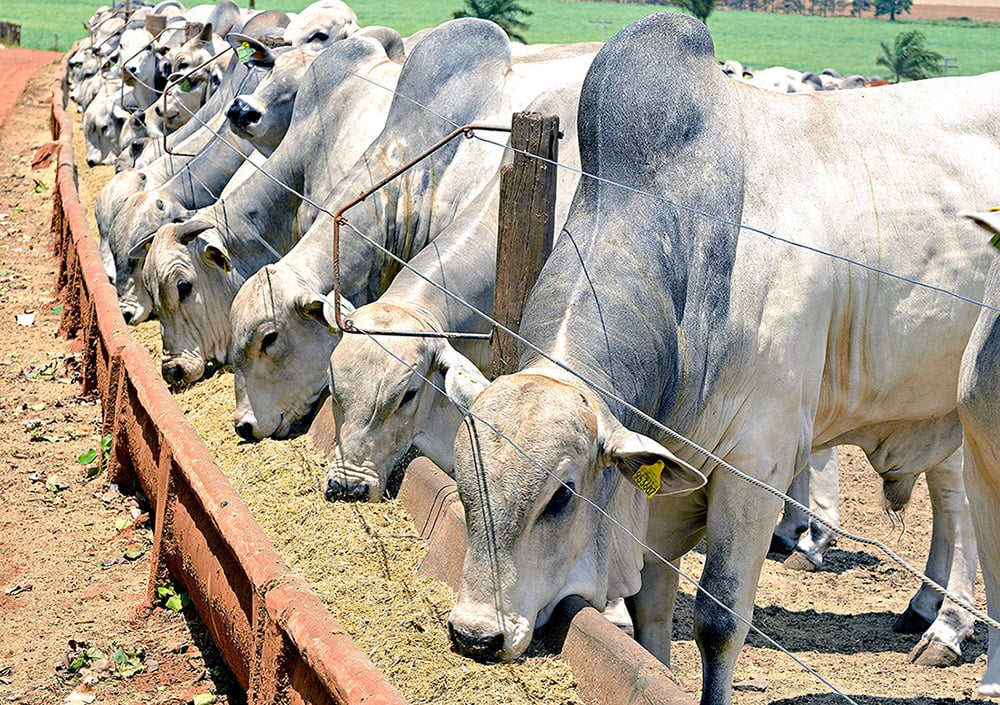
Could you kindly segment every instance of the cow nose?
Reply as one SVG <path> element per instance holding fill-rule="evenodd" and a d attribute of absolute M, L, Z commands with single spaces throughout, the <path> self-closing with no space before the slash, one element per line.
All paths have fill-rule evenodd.
<path fill-rule="evenodd" d="M 181 365 L 177 364 L 172 364 L 170 365 L 164 365 L 161 370 L 161 373 L 165 381 L 172 386 L 176 386 L 184 382 L 184 371 Z"/>
<path fill-rule="evenodd" d="M 238 435 L 245 440 L 250 441 L 255 441 L 253 425 L 248 422 L 244 421 L 236 424 L 235 426 L 235 430 Z"/>
<path fill-rule="evenodd" d="M 448 627 L 449 636 L 453 645 L 453 649 L 462 655 L 478 661 L 495 661 L 499 660 L 503 644 L 503 634 L 482 635 L 468 634 L 455 628 L 450 621 Z"/>
<path fill-rule="evenodd" d="M 159 103 L 154 107 L 154 111 L 157 117 L 162 117 L 163 113 L 163 107 Z"/>
<path fill-rule="evenodd" d="M 87 161 L 88 166 L 92 168 L 96 166 L 97 166 L 98 162 L 92 159 L 88 158 Z"/>
<path fill-rule="evenodd" d="M 328 479 L 325 491 L 325 496 L 328 501 L 347 501 L 368 502 L 370 491 L 368 484 L 346 485 L 334 479 Z"/>
<path fill-rule="evenodd" d="M 125 323 L 130 324 L 134 314 L 131 310 L 126 309 L 122 311 L 122 315 Z"/>
<path fill-rule="evenodd" d="M 242 98 L 236 98 L 227 111 L 227 118 L 237 127 L 245 130 L 250 124 L 258 122 L 261 118 L 261 113 L 248 104 Z"/>

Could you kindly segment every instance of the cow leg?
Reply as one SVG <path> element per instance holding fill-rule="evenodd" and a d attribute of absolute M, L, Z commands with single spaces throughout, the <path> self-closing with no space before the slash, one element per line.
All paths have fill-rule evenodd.
<path fill-rule="evenodd" d="M 812 454 L 808 471 L 810 479 L 808 490 L 809 507 L 835 527 L 839 527 L 839 455 L 835 447 Z M 836 541 L 836 532 L 813 520 L 809 520 L 808 530 L 799 538 L 794 551 L 783 564 L 786 568 L 809 571 L 815 570 L 822 565 L 826 550 Z"/>
<path fill-rule="evenodd" d="M 666 665 L 670 665 L 672 629 L 673 616 L 679 580 L 677 571 L 656 558 L 646 557 L 642 573 L 642 588 L 630 601 L 630 609 L 635 631 L 635 639 L 654 656 Z"/>
<path fill-rule="evenodd" d="M 731 702 L 733 676 L 737 658 L 746 638 L 753 610 L 755 592 L 773 529 L 773 519 L 780 506 L 780 500 L 720 468 L 710 476 L 709 502 L 706 537 L 706 560 L 695 602 L 694 619 L 694 635 L 702 655 L 703 675 L 702 705 L 723 705 Z M 779 487 L 787 486 L 791 477 L 785 476 L 783 484 L 772 475 L 765 480 Z M 753 465 L 736 458 L 733 464 L 745 470 Z"/>
<path fill-rule="evenodd" d="M 836 528 L 840 527 L 839 512 L 839 454 L 836 447 L 813 454 L 813 462 L 823 462 L 813 475 L 810 485 L 810 508 Z M 801 537 L 797 549 L 818 566 L 822 564 L 823 559 L 828 548 L 835 543 L 837 534 L 831 529 L 814 521 L 810 521 L 810 528 L 808 533 Z"/>
<path fill-rule="evenodd" d="M 962 451 L 957 451 L 940 465 L 926 474 L 931 499 L 934 520 L 931 547 L 925 571 L 927 576 L 947 587 L 950 591 L 967 602 L 972 604 L 977 559 L 976 542 L 962 476 Z M 961 655 L 961 642 L 971 636 L 974 620 L 971 614 L 949 601 L 945 601 L 929 587 L 923 585 L 911 600 L 907 612 L 925 615 L 929 607 L 935 609 L 936 615 L 918 643 L 910 653 L 910 660 L 920 665 L 946 666 L 954 664 Z"/>
<path fill-rule="evenodd" d="M 774 530 L 771 542 L 771 550 L 780 553 L 789 553 L 794 550 L 801 536 L 809 527 L 809 518 L 804 512 L 793 505 L 784 503 L 781 519 Z M 813 468 L 813 461 L 811 457 L 809 466 L 797 475 L 793 480 L 787 492 L 788 496 L 801 504 L 808 506 Z"/>

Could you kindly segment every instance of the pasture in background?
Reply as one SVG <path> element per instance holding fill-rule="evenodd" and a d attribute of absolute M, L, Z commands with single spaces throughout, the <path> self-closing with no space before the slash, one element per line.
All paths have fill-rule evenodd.
<path fill-rule="evenodd" d="M 897 33 L 916 28 L 925 34 L 928 47 L 947 58 L 951 75 L 973 75 L 1000 69 L 1000 54 L 996 51 L 997 24 L 906 20 L 891 22 L 885 19 L 804 16 L 738 11 L 716 11 L 707 19 L 719 60 L 734 59 L 757 68 L 778 65 L 815 72 L 830 66 L 844 75 L 857 73 L 867 76 L 884 73 L 874 64 L 883 41 L 891 45 Z M 642 16 L 666 9 L 662 6 L 617 3 L 571 2 L 564 0 L 522 0 L 532 12 L 525 35 L 531 43 L 559 43 L 602 40 Z M 22 25 L 21 46 L 28 48 L 64 51 L 76 40 L 86 35 L 82 24 L 101 3 L 94 0 L 51 0 L 44 4 L 35 0 L 3 0 L 0 19 Z M 388 25 L 405 36 L 417 30 L 439 24 L 463 6 L 463 0 L 348 0 L 363 25 Z M 298 10 L 309 4 L 309 0 L 258 0 L 258 9 Z"/>

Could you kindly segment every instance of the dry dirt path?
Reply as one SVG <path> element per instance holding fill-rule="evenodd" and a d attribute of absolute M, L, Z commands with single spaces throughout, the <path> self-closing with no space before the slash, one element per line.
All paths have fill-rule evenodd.
<path fill-rule="evenodd" d="M 0 407 L 0 697 L 0 703 L 63 704 L 89 673 L 97 680 L 91 687 L 95 703 L 133 704 L 190 704 L 194 695 L 212 694 L 218 704 L 244 701 L 189 608 L 184 612 L 142 608 L 149 572 L 151 530 L 141 498 L 120 495 L 101 471 L 88 478 L 88 463 L 79 462 L 80 455 L 99 448 L 99 408 L 95 399 L 81 394 L 78 360 L 71 342 L 56 336 L 61 308 L 55 285 L 57 264 L 52 255 L 50 228 L 55 167 L 41 158 L 49 141 L 50 97 L 58 69 L 56 53 L 4 48 L 0 53 Z"/>

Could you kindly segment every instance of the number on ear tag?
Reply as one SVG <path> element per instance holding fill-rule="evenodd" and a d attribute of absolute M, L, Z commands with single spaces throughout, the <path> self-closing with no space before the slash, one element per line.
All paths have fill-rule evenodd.
<path fill-rule="evenodd" d="M 655 463 L 641 466 L 634 472 L 633 479 L 639 487 L 648 497 L 652 498 L 660 490 L 661 482 L 661 474 L 664 467 L 664 460 L 657 460 Z"/>

